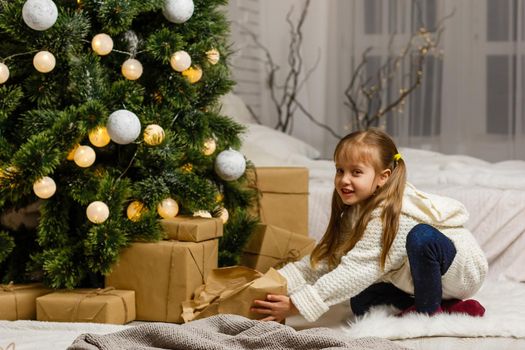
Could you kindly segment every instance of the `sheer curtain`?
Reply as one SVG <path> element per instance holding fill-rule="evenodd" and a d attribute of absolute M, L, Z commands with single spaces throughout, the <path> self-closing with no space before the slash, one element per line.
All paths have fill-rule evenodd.
<path fill-rule="evenodd" d="M 419 0 L 357 0 L 348 2 L 351 24 L 344 24 L 343 11 L 338 12 L 340 26 L 346 25 L 353 34 L 345 36 L 349 46 L 349 56 L 344 59 L 350 68 L 346 80 L 360 61 L 360 55 L 368 47 L 372 48 L 367 68 L 373 73 L 388 56 L 388 41 L 395 32 L 396 43 L 402 44 L 422 25 L 430 29 L 434 28 L 439 20 L 452 13 L 451 17 L 444 21 L 445 30 L 440 42 L 442 58 L 430 57 L 426 63 L 422 85 L 410 96 L 402 111 L 396 110 L 382 125 L 404 146 L 434 150 L 452 154 L 465 154 L 492 161 L 511 159 L 525 159 L 525 115 L 523 110 L 525 74 L 524 68 L 525 8 L 523 0 Z M 334 114 L 338 116 L 340 127 L 348 124 L 348 111 L 343 107 L 337 107 Z M 403 86 L 390 86 L 394 92 Z M 339 83 L 339 90 L 344 86 L 343 79 Z"/>
<path fill-rule="evenodd" d="M 344 135 L 349 129 L 351 111 L 345 104 L 344 92 L 365 50 L 372 47 L 366 69 L 372 74 L 389 56 L 389 40 L 395 32 L 394 50 L 399 50 L 421 25 L 431 29 L 444 17 L 453 13 L 444 23 L 444 31 L 440 41 L 441 58 L 430 57 L 426 63 L 422 85 L 408 99 L 401 111 L 397 110 L 381 124 L 394 136 L 400 145 L 438 151 L 449 154 L 465 154 L 491 161 L 514 159 L 525 159 L 525 112 L 523 104 L 525 100 L 525 0 L 325 0 L 312 1 L 304 32 L 304 56 L 307 67 L 315 61 L 317 51 L 321 50 L 320 64 L 305 85 L 299 96 L 304 106 L 321 121 Z M 299 9 L 304 0 L 249 0 L 258 3 L 260 10 L 260 40 L 268 45 L 280 65 L 286 66 L 288 44 L 286 14 L 292 5 Z M 293 135 L 311 143 L 322 151 L 325 157 L 329 157 L 338 140 L 321 129 L 314 126 L 298 113 Z M 264 75 L 260 79 L 262 120 L 273 126 L 271 102 L 264 90 Z M 403 86 L 394 84 L 389 89 L 390 98 Z"/>

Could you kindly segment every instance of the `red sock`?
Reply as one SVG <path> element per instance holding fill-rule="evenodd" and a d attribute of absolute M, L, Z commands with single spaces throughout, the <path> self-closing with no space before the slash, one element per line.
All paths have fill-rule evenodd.
<path fill-rule="evenodd" d="M 402 317 L 408 314 L 419 313 L 416 309 L 415 305 L 413 305 L 403 310 L 399 313 L 394 316 L 398 317 Z M 441 313 L 445 311 L 441 308 L 443 307 L 438 307 L 434 312 L 430 313 L 423 313 L 421 314 L 426 314 L 430 316 L 432 316 Z"/>
<path fill-rule="evenodd" d="M 441 305 L 444 311 L 448 313 L 462 313 L 477 317 L 482 317 L 485 312 L 485 308 L 477 301 L 472 299 L 464 300 L 453 299 L 451 300 L 444 300 Z"/>

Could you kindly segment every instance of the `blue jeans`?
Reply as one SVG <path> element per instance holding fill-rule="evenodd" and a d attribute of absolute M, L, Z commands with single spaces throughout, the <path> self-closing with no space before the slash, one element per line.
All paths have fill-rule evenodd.
<path fill-rule="evenodd" d="M 371 285 L 359 294 L 349 300 L 355 315 L 362 315 L 375 305 L 386 304 L 392 305 L 400 309 L 405 309 L 415 304 L 416 311 L 430 314 L 436 311 L 441 305 L 442 291 L 441 276 L 445 274 L 452 262 L 456 254 L 456 250 L 452 241 L 432 226 L 425 224 L 418 224 L 407 234 L 406 248 L 414 286 L 414 297 L 391 284 L 383 282 Z"/>

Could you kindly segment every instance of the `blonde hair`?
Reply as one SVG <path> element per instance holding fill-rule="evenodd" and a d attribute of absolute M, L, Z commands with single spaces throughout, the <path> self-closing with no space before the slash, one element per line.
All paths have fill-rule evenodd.
<path fill-rule="evenodd" d="M 319 243 L 312 252 L 310 261 L 313 268 L 322 260 L 326 259 L 330 268 L 337 266 L 344 255 L 353 248 L 362 237 L 371 218 L 371 212 L 379 206 L 383 207 L 381 217 L 383 228 L 381 246 L 380 268 L 384 269 L 386 262 L 387 256 L 398 230 L 399 218 L 406 181 L 406 167 L 404 161 L 396 156 L 398 151 L 392 139 L 384 132 L 377 129 L 371 129 L 364 131 L 357 131 L 349 134 L 340 140 L 334 151 L 334 160 L 359 159 L 373 166 L 377 175 L 386 169 L 391 169 L 391 174 L 383 186 L 377 189 L 373 195 L 357 207 L 344 204 L 335 189 L 332 196 L 332 203 L 330 219 L 325 233 Z"/>

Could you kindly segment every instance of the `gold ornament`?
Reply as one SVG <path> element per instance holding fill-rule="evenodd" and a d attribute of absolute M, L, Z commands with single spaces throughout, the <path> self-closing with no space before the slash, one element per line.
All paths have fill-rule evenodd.
<path fill-rule="evenodd" d="M 109 216 L 109 209 L 107 205 L 103 202 L 101 201 L 95 201 L 91 203 L 90 203 L 87 208 L 86 210 L 86 214 L 90 222 L 97 224 L 100 224 L 107 220 Z"/>
<path fill-rule="evenodd" d="M 220 218 L 222 220 L 223 224 L 226 224 L 229 218 L 229 214 L 226 208 L 222 207 L 220 211 L 219 219 Z"/>
<path fill-rule="evenodd" d="M 178 72 L 182 72 L 189 68 L 191 65 L 192 60 L 191 59 L 190 55 L 185 51 L 181 50 L 176 52 L 171 56 L 170 61 L 171 68 Z"/>
<path fill-rule="evenodd" d="M 158 145 L 162 143 L 165 137 L 165 133 L 163 128 L 160 126 L 156 124 L 149 124 L 145 129 L 143 134 L 144 136 L 144 142 L 150 146 L 154 146 Z"/>
<path fill-rule="evenodd" d="M 79 146 L 75 152 L 74 158 L 74 162 L 79 166 L 84 168 L 90 166 L 95 162 L 96 158 L 96 154 L 94 150 L 89 146 Z"/>
<path fill-rule="evenodd" d="M 144 203 L 141 202 L 136 200 L 136 201 L 131 202 L 127 208 L 127 215 L 128 219 L 134 222 L 135 222 L 139 221 L 143 213 L 147 211 L 147 209 L 144 204 Z"/>
<path fill-rule="evenodd" d="M 187 163 L 185 164 L 181 167 L 182 171 L 186 172 L 187 173 L 191 172 L 193 168 L 193 165 L 191 163 Z"/>
<path fill-rule="evenodd" d="M 40 51 L 34 56 L 33 60 L 33 64 L 36 70 L 42 73 L 46 73 L 51 72 L 54 68 L 56 64 L 56 60 L 53 54 L 47 51 Z"/>
<path fill-rule="evenodd" d="M 100 33 L 100 34 L 95 35 L 92 40 L 91 44 L 93 51 L 99 55 L 103 56 L 108 54 L 112 51 L 113 47 L 113 42 L 112 38 L 108 35 L 104 33 Z"/>
<path fill-rule="evenodd" d="M 217 64 L 219 62 L 220 58 L 220 54 L 218 50 L 214 48 L 206 52 L 207 58 L 209 63 L 210 63 L 213 65 Z"/>
<path fill-rule="evenodd" d="M 110 138 L 109 134 L 106 127 L 104 126 L 98 126 L 98 127 L 90 131 L 88 136 L 90 141 L 94 146 L 99 147 L 103 147 L 109 144 L 111 139 Z"/>
<path fill-rule="evenodd" d="M 76 151 L 80 145 L 78 144 L 76 144 L 69 152 L 67 156 L 67 160 L 74 160 L 74 156 Z"/>
<path fill-rule="evenodd" d="M 139 79 L 143 72 L 143 68 L 142 65 L 138 60 L 130 58 L 123 63 L 122 68 L 121 70 L 124 77 L 129 80 L 135 80 Z"/>
<path fill-rule="evenodd" d="M 216 148 L 216 142 L 213 138 L 209 138 L 204 142 L 203 153 L 204 155 L 209 156 L 213 154 L 215 152 Z"/>
<path fill-rule="evenodd" d="M 4 63 L 0 62 L 0 84 L 1 84 L 5 83 L 8 79 L 10 74 L 8 67 Z"/>
<path fill-rule="evenodd" d="M 178 203 L 173 199 L 171 198 L 167 198 L 157 205 L 157 211 L 162 218 L 167 219 L 175 217 L 178 213 L 179 209 Z"/>
<path fill-rule="evenodd" d="M 14 174 L 15 173 L 19 171 L 19 169 L 15 166 L 8 166 L 8 167 L 4 169 L 0 168 L 0 178 L 7 179 L 7 178 L 11 178 Z"/>
<path fill-rule="evenodd" d="M 40 198 L 45 199 L 49 198 L 55 194 L 56 190 L 56 184 L 52 178 L 47 176 L 45 176 L 33 183 L 33 190 L 36 195 Z"/>
<path fill-rule="evenodd" d="M 197 66 L 193 67 L 191 67 L 187 69 L 182 72 L 182 75 L 185 76 L 188 81 L 193 84 L 199 81 L 202 77 L 203 72 L 201 68 Z"/>

